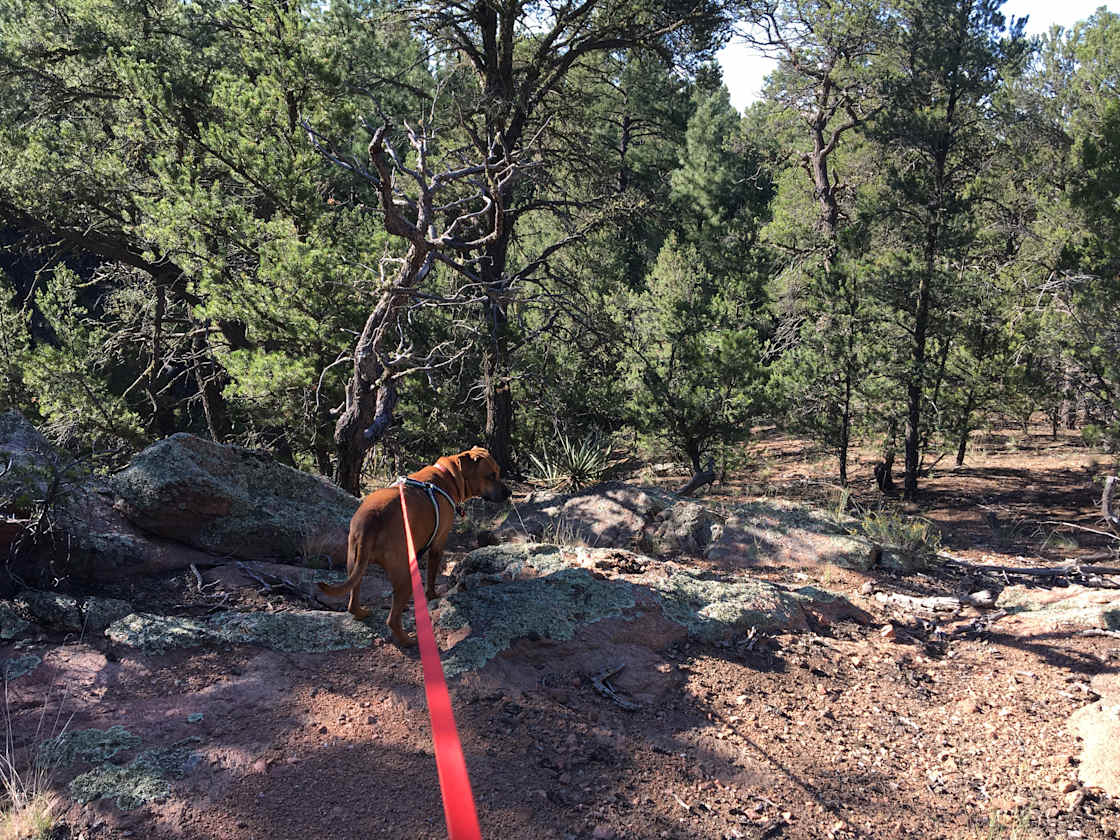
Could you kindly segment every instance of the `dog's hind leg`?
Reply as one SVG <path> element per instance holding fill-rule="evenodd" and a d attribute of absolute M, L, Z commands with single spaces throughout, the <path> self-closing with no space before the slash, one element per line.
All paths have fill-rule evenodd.
<path fill-rule="evenodd" d="M 357 620 L 364 620 L 370 616 L 371 610 L 360 605 L 360 589 L 361 585 L 360 580 L 349 593 L 348 610 Z"/>
<path fill-rule="evenodd" d="M 405 633 L 402 623 L 403 612 L 411 599 L 411 582 L 410 573 L 407 566 L 403 567 L 397 566 L 393 567 L 393 571 L 387 570 L 393 590 L 392 606 L 386 623 L 398 644 L 406 647 L 416 644 L 415 638 Z"/>
<path fill-rule="evenodd" d="M 368 618 L 371 613 L 369 609 L 361 606 L 360 595 L 362 578 L 368 566 L 368 560 L 365 555 L 366 548 L 363 544 L 364 530 L 356 530 L 351 536 L 348 557 L 348 579 L 353 580 L 353 585 L 349 591 L 348 610 L 356 619 L 361 620 Z"/>

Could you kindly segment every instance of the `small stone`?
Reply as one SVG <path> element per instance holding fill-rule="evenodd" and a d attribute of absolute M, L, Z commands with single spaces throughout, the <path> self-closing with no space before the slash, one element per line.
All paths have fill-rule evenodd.
<path fill-rule="evenodd" d="M 1078 789 L 1066 794 L 1063 798 L 1064 807 L 1067 813 L 1071 813 L 1077 809 L 1085 800 L 1085 791 Z"/>
<path fill-rule="evenodd" d="M 325 726 L 321 726 L 318 730 L 319 734 L 324 734 L 322 735 L 328 734 L 329 729 Z"/>
<path fill-rule="evenodd" d="M 990 590 L 979 590 L 968 595 L 966 601 L 973 606 L 978 607 L 990 607 L 994 605 L 995 599 Z"/>
<path fill-rule="evenodd" d="M 601 824 L 596 826 L 592 833 L 592 837 L 595 840 L 613 840 L 617 836 L 613 829 L 607 825 Z"/>
<path fill-rule="evenodd" d="M 979 711 L 979 707 L 976 701 L 971 698 L 966 698 L 956 702 L 955 709 L 958 715 L 969 715 L 977 713 Z"/>
<path fill-rule="evenodd" d="M 192 724 L 196 724 L 202 722 L 204 718 L 204 713 L 192 713 L 187 716 L 187 722 Z"/>
<path fill-rule="evenodd" d="M 893 624 L 886 624 L 879 632 L 880 637 L 886 640 L 893 641 L 897 641 L 897 631 Z"/>
<path fill-rule="evenodd" d="M 1057 792 L 1060 794 L 1066 794 L 1078 789 L 1078 783 L 1072 780 L 1066 780 L 1064 781 L 1060 781 L 1057 785 Z"/>
<path fill-rule="evenodd" d="M 875 589 L 874 582 L 869 580 L 863 583 L 858 590 L 859 594 L 864 595 L 869 595 L 874 593 Z"/>

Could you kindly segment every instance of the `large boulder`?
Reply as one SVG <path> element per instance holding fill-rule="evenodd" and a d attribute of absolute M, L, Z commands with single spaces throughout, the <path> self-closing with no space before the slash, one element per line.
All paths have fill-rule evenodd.
<path fill-rule="evenodd" d="M 648 530 L 649 547 L 657 554 L 680 554 L 701 557 L 708 546 L 722 535 L 723 527 L 718 518 L 697 502 L 680 501 L 675 503 L 656 515 L 654 522 Z"/>
<path fill-rule="evenodd" d="M 778 499 L 759 499 L 734 506 L 719 532 L 704 550 L 704 558 L 724 568 L 742 568 L 770 564 L 808 567 L 831 564 L 853 568 L 867 568 L 870 555 L 868 544 L 843 533 L 834 519 L 823 511 L 798 502 Z"/>
<path fill-rule="evenodd" d="M 598 547 L 628 547 L 639 544 L 647 527 L 657 514 L 672 504 L 674 500 L 670 495 L 652 488 L 640 487 L 618 482 L 607 482 L 572 494 L 534 493 L 524 502 L 516 506 L 497 527 L 496 536 L 502 542 L 578 542 Z"/>
<path fill-rule="evenodd" d="M 276 463 L 266 454 L 239 447 L 218 444 L 181 432 L 152 445 L 135 457 L 126 469 L 111 477 L 109 484 L 117 498 L 117 507 L 130 521 L 147 532 L 215 554 L 254 560 L 307 560 L 321 555 L 344 564 L 348 524 L 360 501 L 322 478 Z"/>
<path fill-rule="evenodd" d="M 106 482 L 82 472 L 72 458 L 54 448 L 20 413 L 12 411 L 0 414 L 0 530 L 0 557 L 8 558 L 18 544 L 20 576 L 44 582 L 54 577 L 74 576 L 92 579 L 116 579 L 185 568 L 193 563 L 202 565 L 215 562 L 211 554 L 141 532 L 114 507 L 115 496 Z M 33 535 L 32 527 L 42 513 L 51 527 Z"/>

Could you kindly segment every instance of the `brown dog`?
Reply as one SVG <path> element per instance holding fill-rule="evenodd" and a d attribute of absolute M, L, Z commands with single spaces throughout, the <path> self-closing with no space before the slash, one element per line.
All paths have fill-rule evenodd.
<path fill-rule="evenodd" d="M 410 475 L 414 481 L 430 483 L 444 492 L 433 492 L 438 509 L 438 522 L 432 498 L 424 488 L 406 485 L 405 492 L 410 525 L 417 552 L 431 538 L 427 553 L 426 595 L 430 599 L 436 598 L 435 583 L 442 567 L 444 547 L 452 527 L 457 507 L 471 497 L 481 497 L 491 501 L 505 501 L 512 493 L 499 479 L 500 468 L 485 448 L 476 447 L 456 455 L 441 457 L 437 462 Z M 319 583 L 321 590 L 332 597 L 349 593 L 348 611 L 360 620 L 369 617 L 370 611 L 360 605 L 360 582 L 370 562 L 376 562 L 386 571 L 393 590 L 393 600 L 387 624 L 399 645 L 412 645 L 416 639 L 405 634 L 401 623 L 403 611 L 411 598 L 411 581 L 402 510 L 398 489 L 396 485 L 373 492 L 364 498 L 350 523 L 346 581 L 336 586 Z"/>

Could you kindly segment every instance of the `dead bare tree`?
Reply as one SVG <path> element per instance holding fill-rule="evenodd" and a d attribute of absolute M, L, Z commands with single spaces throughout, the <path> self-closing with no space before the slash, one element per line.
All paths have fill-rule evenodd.
<path fill-rule="evenodd" d="M 384 257 L 379 267 L 382 291 L 355 344 L 351 358 L 352 372 L 334 435 L 336 449 L 335 482 L 348 491 L 357 495 L 365 455 L 384 435 L 392 421 L 398 398 L 396 383 L 405 376 L 448 364 L 459 354 L 442 352 L 448 348 L 432 348 L 422 355 L 417 355 L 399 321 L 412 303 L 433 299 L 422 290 L 436 264 L 445 266 L 464 279 L 453 302 L 460 304 L 485 302 L 485 286 L 478 270 L 479 254 L 503 235 L 506 217 L 503 204 L 517 175 L 534 164 L 522 162 L 495 140 L 482 161 L 471 160 L 466 148 L 441 148 L 434 104 L 431 113 L 414 127 L 406 121 L 401 127 L 410 155 L 399 154 L 389 140 L 390 122 L 385 116 L 377 127 L 362 123 L 370 133 L 367 165 L 343 153 L 305 121 L 303 125 L 314 145 L 329 161 L 350 171 L 374 185 L 387 232 L 407 243 L 403 257 Z"/>

